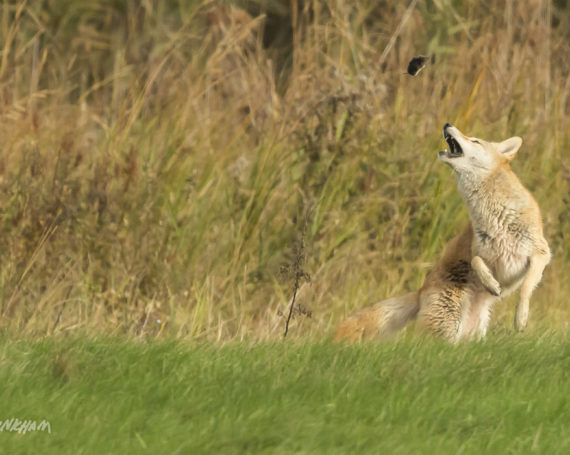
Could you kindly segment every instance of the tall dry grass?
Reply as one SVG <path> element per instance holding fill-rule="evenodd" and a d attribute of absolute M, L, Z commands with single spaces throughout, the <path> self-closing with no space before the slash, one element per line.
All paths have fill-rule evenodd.
<path fill-rule="evenodd" d="M 312 318 L 298 316 L 291 325 L 292 336 L 321 337 L 347 312 L 418 286 L 447 241 L 468 219 L 450 171 L 437 161 L 443 123 L 450 121 L 474 136 L 497 140 L 520 134 L 525 143 L 512 167 L 540 202 L 554 258 L 532 301 L 531 328 L 567 329 L 570 316 L 568 269 L 570 264 L 569 55 L 570 22 L 567 2 L 544 0 L 489 2 L 440 0 L 403 2 L 353 1 L 249 1 L 230 5 L 176 0 L 132 2 L 62 0 L 57 2 L 3 1 L 0 22 L 0 301 L 3 333 L 38 335 L 84 330 L 219 340 L 280 337 L 291 286 L 278 270 L 293 260 L 291 251 L 305 231 L 305 270 L 313 279 L 299 290 L 298 301 L 312 312 Z M 403 75 L 409 58 L 428 53 L 435 60 L 416 78 Z M 495 309 L 495 330 L 511 329 L 512 298 Z"/>

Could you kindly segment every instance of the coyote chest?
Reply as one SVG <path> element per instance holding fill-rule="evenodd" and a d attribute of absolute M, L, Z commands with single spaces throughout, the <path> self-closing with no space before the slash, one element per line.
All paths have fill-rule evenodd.
<path fill-rule="evenodd" d="M 473 248 L 473 254 L 483 258 L 500 284 L 504 287 L 510 286 L 516 282 L 526 273 L 533 247 L 531 233 L 521 217 L 521 211 L 500 202 L 489 206 L 489 204 L 483 204 L 471 209 L 470 213 L 474 231 Z"/>

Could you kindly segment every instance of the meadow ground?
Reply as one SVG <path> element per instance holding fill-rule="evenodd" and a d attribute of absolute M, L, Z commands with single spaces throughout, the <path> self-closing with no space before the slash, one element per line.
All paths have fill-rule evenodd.
<path fill-rule="evenodd" d="M 570 344 L 567 337 L 536 334 L 532 336 L 493 336 L 484 342 L 453 346 L 430 340 L 406 339 L 396 343 L 343 346 L 327 343 L 231 343 L 219 348 L 210 344 L 197 345 L 175 340 L 142 342 L 107 339 L 52 339 L 40 342 L 5 340 L 0 341 L 2 419 L 15 418 L 49 422 L 51 432 L 0 432 L 0 445 L 4 453 L 17 454 L 168 453 L 173 454 L 316 453 L 465 454 L 567 454 L 570 450 Z"/>

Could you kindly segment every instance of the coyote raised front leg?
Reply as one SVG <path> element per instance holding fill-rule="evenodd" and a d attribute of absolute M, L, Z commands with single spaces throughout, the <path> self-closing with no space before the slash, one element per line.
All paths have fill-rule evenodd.
<path fill-rule="evenodd" d="M 475 255 L 472 259 L 471 264 L 472 268 L 483 285 L 492 295 L 497 296 L 501 295 L 501 287 L 495 278 L 490 270 L 481 257 Z"/>

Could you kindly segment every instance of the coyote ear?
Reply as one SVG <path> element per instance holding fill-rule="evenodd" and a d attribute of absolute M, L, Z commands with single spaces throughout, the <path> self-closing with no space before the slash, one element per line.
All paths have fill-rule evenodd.
<path fill-rule="evenodd" d="M 510 161 L 512 160 L 520 148 L 522 144 L 522 139 L 516 136 L 508 139 L 498 144 L 498 151 L 505 157 Z"/>

